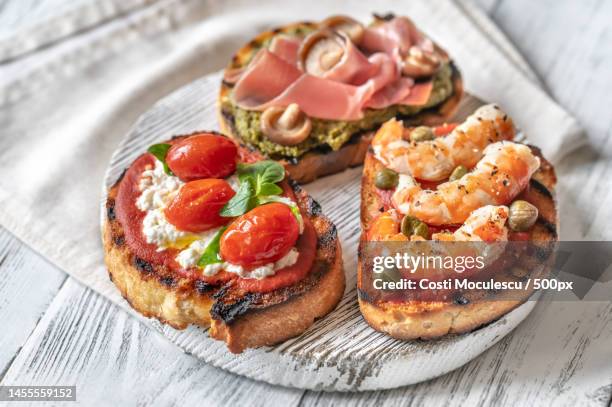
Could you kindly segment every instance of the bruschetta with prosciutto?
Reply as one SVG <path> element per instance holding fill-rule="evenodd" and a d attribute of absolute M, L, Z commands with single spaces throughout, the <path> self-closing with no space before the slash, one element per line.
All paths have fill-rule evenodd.
<path fill-rule="evenodd" d="M 302 184 L 321 176 L 341 171 L 348 167 L 362 164 L 373 131 L 390 118 L 399 118 L 414 124 L 441 124 L 454 113 L 463 93 L 461 75 L 446 52 L 416 27 L 410 18 L 391 15 L 376 16 L 368 26 L 347 16 L 333 16 L 319 22 L 299 22 L 262 33 L 238 50 L 225 70 L 218 101 L 219 120 L 223 131 L 239 141 L 257 149 L 265 156 L 285 163 L 292 177 Z"/>

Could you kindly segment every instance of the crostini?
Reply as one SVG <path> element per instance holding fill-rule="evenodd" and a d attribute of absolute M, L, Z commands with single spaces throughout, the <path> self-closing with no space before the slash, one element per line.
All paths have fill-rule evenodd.
<path fill-rule="evenodd" d="M 509 254 L 493 264 L 488 264 L 481 273 L 471 276 L 472 280 L 511 281 L 526 281 L 536 273 L 543 275 L 549 271 L 554 254 L 551 247 L 557 239 L 558 222 L 554 194 L 556 178 L 554 169 L 537 148 L 513 141 L 515 130 L 511 120 L 497 105 L 485 105 L 477 110 L 461 124 L 447 124 L 435 127 L 405 127 L 396 120 L 387 121 L 377 132 L 365 159 L 361 191 L 361 212 L 362 234 L 360 244 L 360 258 L 365 254 L 367 245 L 373 242 L 401 242 L 407 246 L 420 242 L 481 242 L 499 247 L 509 241 L 529 242 L 535 254 Z M 429 339 L 451 334 L 466 333 L 497 319 L 524 302 L 533 293 L 532 289 L 521 290 L 510 298 L 495 290 L 482 289 L 437 291 L 434 296 L 418 289 L 403 292 L 399 299 L 390 299 L 372 290 L 372 273 L 359 261 L 358 282 L 359 305 L 365 320 L 375 329 L 398 339 Z M 417 271 L 417 275 L 407 275 L 406 279 L 427 277 Z M 437 279 L 453 277 L 452 272 Z"/>
<path fill-rule="evenodd" d="M 103 237 L 106 264 L 111 279 L 134 309 L 147 317 L 153 317 L 178 329 L 183 329 L 192 324 L 207 328 L 211 337 L 225 341 L 230 352 L 239 353 L 245 349 L 275 344 L 300 334 L 314 322 L 334 309 L 343 294 L 345 285 L 341 249 L 334 224 L 322 214 L 320 206 L 286 174 L 284 168 L 276 162 L 263 160 L 260 155 L 215 132 L 201 132 L 179 137 L 152 146 L 134 161 L 108 192 Z"/>
<path fill-rule="evenodd" d="M 463 93 L 461 75 L 446 52 L 419 30 L 408 17 L 378 16 L 367 26 L 347 16 L 332 16 L 320 22 L 300 22 L 262 33 L 238 50 L 224 72 L 218 103 L 219 122 L 223 131 L 241 142 L 256 148 L 267 157 L 284 162 L 292 178 L 301 183 L 309 182 L 321 176 L 338 172 L 349 167 L 362 164 L 373 130 L 391 118 L 400 118 L 415 124 L 441 124 L 454 113 Z"/>

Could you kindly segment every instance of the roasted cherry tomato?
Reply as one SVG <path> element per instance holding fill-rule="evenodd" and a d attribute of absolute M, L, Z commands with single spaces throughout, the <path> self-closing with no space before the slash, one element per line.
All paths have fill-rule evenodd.
<path fill-rule="evenodd" d="M 442 136 L 446 135 L 450 133 L 454 130 L 454 128 L 458 126 L 458 123 L 446 123 L 444 124 L 433 128 L 434 134 L 436 136 Z"/>
<path fill-rule="evenodd" d="M 297 220 L 287 205 L 280 203 L 270 203 L 256 208 L 236 219 L 223 234 L 220 241 L 220 253 L 222 258 L 228 262 L 246 267 L 255 267 L 274 262 L 285 256 L 296 243 L 299 235 L 299 226 Z"/>
<path fill-rule="evenodd" d="M 228 219 L 220 216 L 219 213 L 222 207 L 235 195 L 235 191 L 231 187 L 225 180 L 217 179 L 202 179 L 188 182 L 180 189 L 178 194 L 170 203 L 164 211 L 166 219 L 178 229 L 191 232 L 201 232 L 226 223 Z"/>
<path fill-rule="evenodd" d="M 236 167 L 237 155 L 237 147 L 234 142 L 222 136 L 213 134 L 198 134 L 186 138 L 172 145 L 166 156 L 166 162 L 174 174 L 184 181 L 206 178 L 224 178 L 234 173 Z"/>

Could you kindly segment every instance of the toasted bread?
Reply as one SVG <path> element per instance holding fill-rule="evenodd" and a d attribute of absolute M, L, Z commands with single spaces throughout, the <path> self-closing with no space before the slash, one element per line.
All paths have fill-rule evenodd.
<path fill-rule="evenodd" d="M 240 353 L 245 349 L 274 344 L 300 334 L 316 320 L 333 310 L 343 295 L 345 284 L 341 249 L 335 226 L 329 219 L 322 214 L 320 205 L 293 181 L 289 181 L 301 210 L 308 216 L 317 234 L 317 251 L 313 267 L 305 278 L 294 285 L 265 293 L 245 293 L 229 285 L 212 285 L 196 278 L 190 278 L 177 274 L 162 264 L 152 264 L 139 257 L 126 243 L 124 228 L 117 218 L 115 200 L 124 175 L 109 189 L 106 204 L 106 215 L 102 230 L 105 259 L 110 278 L 133 308 L 144 316 L 154 318 L 177 329 L 184 329 L 191 324 L 206 328 L 211 327 L 210 334 L 213 338 L 224 340 L 231 352 Z"/>
<path fill-rule="evenodd" d="M 496 293 L 483 290 L 472 290 L 459 294 L 451 301 L 428 302 L 419 300 L 396 303 L 377 301 L 368 297 L 367 292 L 361 288 L 362 270 L 360 261 L 358 273 L 358 289 L 360 309 L 366 321 L 375 329 L 402 340 L 435 338 L 450 334 L 459 334 L 469 332 L 496 320 L 526 301 L 534 291 L 532 289 L 521 291 L 519 299 L 515 296 L 511 299 L 496 298 Z M 554 259 L 549 249 L 550 243 L 557 240 L 558 227 L 557 212 L 554 197 L 556 178 L 552 165 L 543 158 L 538 148 L 530 146 L 535 155 L 541 158 L 541 166 L 531 178 L 530 185 L 519 197 L 535 205 L 539 211 L 538 221 L 529 231 L 529 240 L 540 243 L 545 248 L 539 257 L 524 256 L 510 269 L 505 269 L 492 277 L 497 281 L 524 281 L 525 277 L 537 269 L 540 275 L 548 272 Z M 378 195 L 374 184 L 375 174 L 384 167 L 369 150 L 365 159 L 361 190 L 361 218 L 362 230 L 361 245 L 365 244 L 365 234 L 372 222 L 383 210 L 383 203 Z"/>
<path fill-rule="evenodd" d="M 339 149 L 335 151 L 327 147 L 320 147 L 309 151 L 298 157 L 270 157 L 284 164 L 293 179 L 302 184 L 309 183 L 320 177 L 340 172 L 348 168 L 362 164 L 372 135 L 371 131 L 375 130 L 379 124 L 375 124 L 371 128 L 362 130 L 353 134 L 348 142 Z M 437 125 L 448 121 L 455 113 L 463 94 L 463 83 L 460 72 L 455 65 L 451 62 L 452 75 L 451 79 L 453 89 L 451 95 L 439 104 L 423 110 L 416 114 L 408 115 L 399 115 L 396 117 L 412 125 Z M 312 22 L 301 22 L 292 24 L 261 33 L 236 52 L 227 69 L 239 68 L 247 65 L 257 50 L 263 47 L 275 36 L 281 34 L 291 34 L 298 30 L 315 30 L 319 24 Z M 236 129 L 235 118 L 232 112 L 223 109 L 223 100 L 229 97 L 233 85 L 222 81 L 218 99 L 218 119 L 221 131 L 244 143 Z"/>

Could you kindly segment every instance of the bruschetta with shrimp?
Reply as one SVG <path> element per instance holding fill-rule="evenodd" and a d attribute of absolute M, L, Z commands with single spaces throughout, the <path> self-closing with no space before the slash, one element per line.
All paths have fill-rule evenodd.
<path fill-rule="evenodd" d="M 179 136 L 152 146 L 134 161 L 108 192 L 103 235 L 106 262 L 111 279 L 131 306 L 146 317 L 153 317 L 178 329 L 183 329 L 192 324 L 207 328 L 211 337 L 225 341 L 230 352 L 239 353 L 245 349 L 275 344 L 300 334 L 320 318 L 333 310 L 343 294 L 345 283 L 340 246 L 335 227 L 323 214 L 319 205 L 287 175 L 282 165 L 269 160 L 215 132 L 200 132 L 191 135 Z"/>
<path fill-rule="evenodd" d="M 554 257 L 550 243 L 557 241 L 558 223 L 554 194 L 556 179 L 553 167 L 542 155 L 538 148 L 514 141 L 515 129 L 511 119 L 496 104 L 481 106 L 462 123 L 433 126 L 405 127 L 402 123 L 393 119 L 382 125 L 375 135 L 365 159 L 361 192 L 361 217 L 362 229 L 360 257 L 371 242 L 398 242 L 402 245 L 447 242 L 462 242 L 502 247 L 506 242 L 519 241 L 530 242 L 530 252 L 495 257 L 494 262 L 468 276 L 473 280 L 510 281 L 526 281 L 530 277 L 547 273 Z M 359 305 L 365 320 L 375 329 L 399 339 L 427 339 L 468 332 L 499 318 L 527 300 L 534 289 L 524 289 L 512 298 L 503 297 L 495 290 L 465 290 L 449 288 L 431 293 L 420 286 L 398 298 L 376 294 L 371 288 L 372 274 L 360 260 L 358 283 Z M 407 279 L 428 278 L 423 271 L 405 275 Z M 435 277 L 439 281 L 452 277 L 450 272 Z"/>

